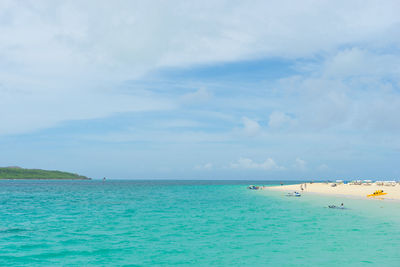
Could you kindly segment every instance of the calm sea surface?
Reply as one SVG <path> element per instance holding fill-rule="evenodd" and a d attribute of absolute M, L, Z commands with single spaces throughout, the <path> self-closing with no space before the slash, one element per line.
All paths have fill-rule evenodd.
<path fill-rule="evenodd" d="M 279 192 L 246 190 L 248 184 L 274 184 L 274 182 L 208 181 L 107 181 L 103 183 L 99 181 L 0 181 L 0 266 L 154 266 L 268 266 L 400 266 L 400 203 L 305 195 L 300 198 L 290 198 Z M 325 207 L 329 204 L 339 204 L 344 201 L 349 210 L 333 210 Z"/>

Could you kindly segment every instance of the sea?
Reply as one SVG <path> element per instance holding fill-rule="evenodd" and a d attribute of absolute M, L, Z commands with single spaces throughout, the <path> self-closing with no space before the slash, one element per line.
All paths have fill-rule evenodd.
<path fill-rule="evenodd" d="M 400 203 L 396 202 L 304 194 L 300 197 L 288 197 L 282 192 L 266 190 L 247 190 L 249 184 L 279 186 L 280 181 L 167 181 L 163 180 L 145 181 L 135 180 L 79 181 L 16 181 L 0 181 L 0 266 L 400 266 Z M 328 209 L 327 205 L 340 205 L 342 202 L 347 209 Z"/>

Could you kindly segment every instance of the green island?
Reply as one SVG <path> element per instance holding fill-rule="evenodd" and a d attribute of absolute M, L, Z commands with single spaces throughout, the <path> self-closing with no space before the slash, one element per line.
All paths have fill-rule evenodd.
<path fill-rule="evenodd" d="M 35 180 L 33 179 L 42 180 L 91 180 L 91 178 L 84 176 L 72 173 L 54 170 L 31 169 L 27 169 L 19 167 L 0 167 L 0 180 L 21 179 L 26 179 Z"/>

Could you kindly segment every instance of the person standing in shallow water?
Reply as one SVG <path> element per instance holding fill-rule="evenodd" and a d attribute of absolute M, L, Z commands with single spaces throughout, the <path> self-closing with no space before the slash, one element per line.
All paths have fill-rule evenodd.
<path fill-rule="evenodd" d="M 103 182 L 107 181 L 106 180 L 106 177 L 103 177 Z"/>

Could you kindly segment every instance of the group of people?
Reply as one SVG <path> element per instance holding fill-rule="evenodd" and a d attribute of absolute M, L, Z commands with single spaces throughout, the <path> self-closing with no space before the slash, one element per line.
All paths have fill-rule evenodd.
<path fill-rule="evenodd" d="M 302 191 L 307 189 L 307 183 L 303 183 L 305 184 L 301 184 L 300 187 L 301 191 Z"/>
<path fill-rule="evenodd" d="M 327 206 L 330 208 L 337 209 L 345 209 L 344 205 L 342 202 L 340 206 L 332 205 Z"/>

